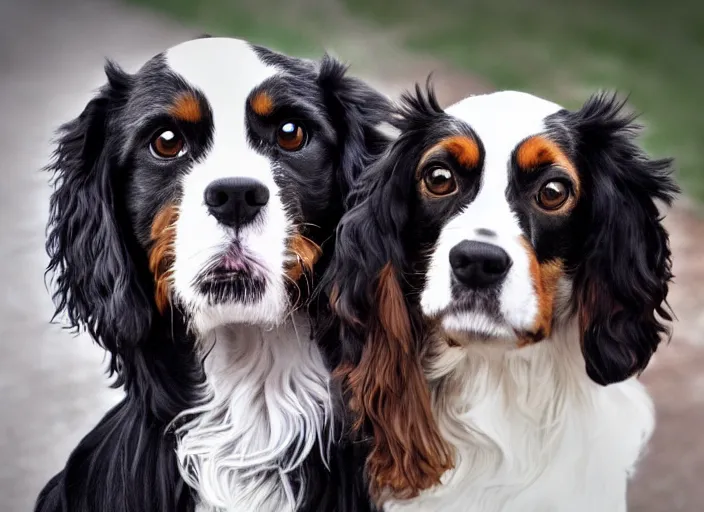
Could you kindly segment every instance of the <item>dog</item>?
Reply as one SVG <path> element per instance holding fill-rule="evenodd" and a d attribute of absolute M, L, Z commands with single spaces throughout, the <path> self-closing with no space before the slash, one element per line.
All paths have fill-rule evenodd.
<path fill-rule="evenodd" d="M 379 130 L 391 109 L 390 100 L 361 81 L 346 74 L 346 67 L 328 55 L 317 61 L 293 58 L 236 39 L 205 37 L 177 45 L 147 62 L 136 74 L 128 74 L 112 63 L 106 65 L 107 82 L 78 118 L 61 127 L 52 169 L 56 185 L 51 199 L 47 246 L 55 286 L 56 315 L 65 315 L 71 327 L 86 330 L 110 355 L 110 373 L 126 395 L 76 447 L 63 470 L 48 483 L 37 500 L 36 511 L 122 511 L 255 510 L 268 511 L 367 510 L 370 506 L 355 448 L 339 441 L 335 396 L 330 389 L 327 355 L 310 337 L 306 297 L 329 258 L 335 228 L 354 178 L 384 149 L 387 139 Z"/>
<path fill-rule="evenodd" d="M 612 93 L 596 93 L 574 112 L 530 94 L 508 91 L 469 97 L 443 111 L 431 89 L 417 87 L 415 94 L 405 94 L 401 107 L 404 129 L 387 152 L 362 176 L 350 200 L 354 205 L 341 221 L 326 287 L 338 323 L 329 335 L 340 337 L 344 361 L 336 372 L 345 385 L 357 428 L 370 439 L 369 469 L 372 492 L 388 511 L 495 512 L 594 511 L 626 512 L 626 484 L 654 430 L 653 402 L 637 378 L 670 330 L 671 313 L 666 298 L 672 275 L 668 236 L 662 225 L 658 202 L 670 205 L 679 190 L 672 177 L 673 160 L 650 158 L 637 144 L 638 127 L 624 102 Z"/>

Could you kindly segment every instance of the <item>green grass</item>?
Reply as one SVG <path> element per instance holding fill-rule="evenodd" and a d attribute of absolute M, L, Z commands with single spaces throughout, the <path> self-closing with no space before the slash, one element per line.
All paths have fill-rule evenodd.
<path fill-rule="evenodd" d="M 699 0 L 591 0 L 434 0 L 426 2 L 415 0 L 344 0 L 351 12 L 385 28 L 401 28 L 405 45 L 410 49 L 436 55 L 465 70 L 485 77 L 498 88 L 515 88 L 546 96 L 574 109 L 592 92 L 600 88 L 614 89 L 630 96 L 632 106 L 643 114 L 642 121 L 646 124 L 645 141 L 647 147 L 654 155 L 675 155 L 681 183 L 687 195 L 704 201 L 704 115 L 699 111 L 704 95 L 704 3 Z"/>
<path fill-rule="evenodd" d="M 699 111 L 704 99 L 704 0 L 403 0 L 297 0 L 290 3 L 271 0 L 126 0 L 170 14 L 186 23 L 217 33 L 238 36 L 285 51 L 303 55 L 319 55 L 323 49 L 322 41 L 335 40 L 337 26 L 350 27 L 349 20 L 325 18 L 326 14 L 340 10 L 326 8 L 333 2 L 341 2 L 350 14 L 364 24 L 389 33 L 399 34 L 401 44 L 409 50 L 433 55 L 471 73 L 484 77 L 497 87 L 527 90 L 576 109 L 591 93 L 602 88 L 613 89 L 630 95 L 631 103 L 646 125 L 645 142 L 648 149 L 657 156 L 675 156 L 681 182 L 687 194 L 704 202 L 704 115 Z"/>

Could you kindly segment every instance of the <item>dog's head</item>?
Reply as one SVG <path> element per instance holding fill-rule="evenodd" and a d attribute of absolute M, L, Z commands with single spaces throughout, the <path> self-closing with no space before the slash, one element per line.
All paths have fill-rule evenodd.
<path fill-rule="evenodd" d="M 295 59 L 234 39 L 204 38 L 178 45 L 148 61 L 136 74 L 129 75 L 110 63 L 106 68 L 108 81 L 79 117 L 62 127 L 52 168 L 57 184 L 52 197 L 47 248 L 51 259 L 49 269 L 56 273 L 57 312 L 66 312 L 72 327 L 85 326 L 93 337 L 115 355 L 147 338 L 159 318 L 183 313 L 192 327 L 201 333 L 225 323 L 275 324 L 283 319 L 297 297 L 295 284 L 311 271 L 320 255 L 320 244 L 333 233 L 351 180 L 384 145 L 376 126 L 384 121 L 390 108 L 385 98 L 358 80 L 345 75 L 345 66 L 327 56 L 318 62 Z"/>
<path fill-rule="evenodd" d="M 471 97 L 443 111 L 431 95 L 418 89 L 416 96 L 405 96 L 405 129 L 386 154 L 361 178 L 354 194 L 356 205 L 341 221 L 334 263 L 333 305 L 343 325 L 346 364 L 341 367 L 352 394 L 352 408 L 374 428 L 376 443 L 369 465 L 377 482 L 406 497 L 439 480 L 448 451 L 437 440 L 420 372 L 409 354 L 421 352 L 424 333 L 431 329 L 456 344 L 481 343 L 518 347 L 548 338 L 554 326 L 576 316 L 588 376 L 604 385 L 622 380 L 643 370 L 667 329 L 666 296 L 671 275 L 669 242 L 655 200 L 670 203 L 678 189 L 670 175 L 671 161 L 650 159 L 636 144 L 634 119 L 612 95 L 594 95 L 576 112 L 525 93 L 505 92 Z M 405 361 L 403 372 L 386 372 L 397 364 L 390 357 Z M 428 463 L 424 467 L 412 461 L 410 452 Z M 399 396 L 406 404 L 388 407 Z"/>

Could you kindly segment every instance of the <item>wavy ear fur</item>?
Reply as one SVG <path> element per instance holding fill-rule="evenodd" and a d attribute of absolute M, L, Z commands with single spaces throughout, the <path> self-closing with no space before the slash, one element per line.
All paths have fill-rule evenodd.
<path fill-rule="evenodd" d="M 51 197 L 46 248 L 50 258 L 47 273 L 53 273 L 56 287 L 53 297 L 56 304 L 56 316 L 65 313 L 72 328 L 85 328 L 98 343 L 115 355 L 124 347 L 133 346 L 145 338 L 150 329 L 153 307 L 151 296 L 139 284 L 137 270 L 130 254 L 128 234 L 120 228 L 128 222 L 116 192 L 117 183 L 111 171 L 116 165 L 117 150 L 112 120 L 126 99 L 130 85 L 130 77 L 110 62 L 106 67 L 108 82 L 88 104 L 78 118 L 62 126 L 59 131 L 58 145 L 48 169 L 54 173 L 54 191 Z M 112 370 L 117 370 L 118 361 L 113 357 Z"/>
<path fill-rule="evenodd" d="M 347 393 L 351 410 L 355 417 L 354 429 L 367 431 L 373 436 L 367 466 L 372 495 L 378 499 L 387 491 L 401 498 L 409 498 L 438 483 L 442 474 L 452 466 L 451 455 L 439 433 L 432 414 L 429 390 L 421 365 L 422 332 L 416 308 L 408 302 L 409 290 L 403 274 L 408 271 L 403 240 L 415 192 L 414 173 L 408 171 L 417 164 L 415 142 L 409 134 L 403 134 L 387 153 L 361 176 L 350 200 L 355 205 L 343 218 L 338 228 L 336 251 L 325 281 L 333 310 L 340 324 L 341 363 L 335 372 Z"/>
<path fill-rule="evenodd" d="M 618 101 L 614 95 L 594 95 L 577 113 L 571 113 L 569 122 L 577 135 L 575 151 L 578 167 L 588 188 L 585 195 L 589 200 L 578 206 L 585 220 L 581 224 L 585 229 L 580 238 L 584 243 L 574 277 L 574 293 L 579 309 L 580 326 L 583 334 L 582 344 L 588 376 L 602 386 L 621 381 L 642 371 L 647 365 L 663 336 L 670 333 L 665 321 L 672 321 L 666 301 L 671 274 L 671 256 L 667 234 L 655 200 L 663 201 L 668 207 L 679 190 L 672 177 L 672 161 L 668 159 L 651 159 L 634 143 L 639 127 L 634 122 L 634 116 L 624 113 L 625 102 Z"/>
<path fill-rule="evenodd" d="M 379 130 L 380 124 L 392 122 L 393 105 L 388 98 L 361 80 L 347 75 L 347 66 L 327 54 L 321 59 L 318 80 L 322 90 L 327 94 L 326 105 L 330 119 L 334 123 L 339 145 L 339 160 L 336 166 L 339 170 L 337 180 L 340 185 L 341 196 L 346 206 L 349 192 L 358 177 L 384 150 L 390 139 Z"/>

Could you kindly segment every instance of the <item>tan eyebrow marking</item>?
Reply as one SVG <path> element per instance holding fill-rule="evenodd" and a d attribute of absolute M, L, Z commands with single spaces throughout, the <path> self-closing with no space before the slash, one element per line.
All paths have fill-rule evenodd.
<path fill-rule="evenodd" d="M 263 116 L 267 116 L 272 114 L 274 109 L 274 101 L 268 93 L 264 91 L 260 91 L 255 94 L 250 100 L 250 105 L 253 111 L 258 115 Z"/>
<path fill-rule="evenodd" d="M 197 122 L 201 121 L 202 117 L 200 102 L 193 92 L 184 92 L 179 94 L 169 109 L 170 114 L 181 121 L 190 122 Z"/>
<path fill-rule="evenodd" d="M 470 137 L 462 135 L 453 135 L 442 140 L 427 150 L 423 155 L 420 162 L 421 166 L 431 155 L 437 153 L 441 148 L 449 153 L 457 160 L 459 164 L 466 168 L 471 169 L 475 168 L 479 164 L 480 156 L 480 152 L 479 147 L 476 141 Z"/>
<path fill-rule="evenodd" d="M 579 175 L 573 163 L 561 148 L 553 141 L 542 135 L 537 135 L 529 138 L 522 142 L 515 151 L 515 159 L 520 171 L 529 173 L 532 172 L 538 167 L 542 165 L 557 165 L 571 176 L 575 190 L 575 196 L 579 198 L 581 186 Z"/>

